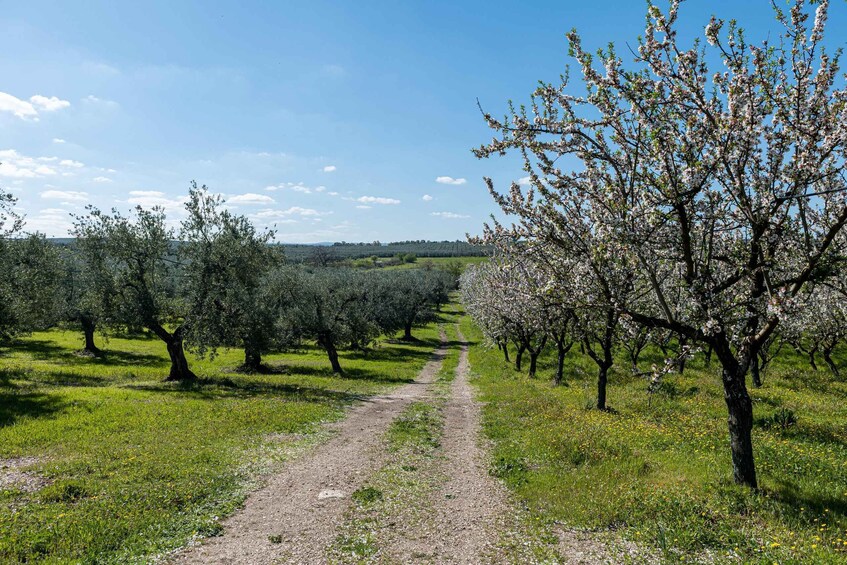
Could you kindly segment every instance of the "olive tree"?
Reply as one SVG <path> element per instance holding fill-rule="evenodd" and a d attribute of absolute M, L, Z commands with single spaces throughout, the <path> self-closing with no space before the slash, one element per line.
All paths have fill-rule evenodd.
<path fill-rule="evenodd" d="M 180 235 L 179 256 L 183 264 L 183 293 L 186 305 L 186 344 L 201 355 L 222 346 L 243 346 L 245 354 L 243 369 L 252 372 L 263 370 L 262 354 L 279 345 L 282 334 L 276 326 L 281 304 L 287 294 L 277 286 L 283 279 L 271 275 L 282 260 L 281 248 L 268 245 L 274 236 L 274 231 L 259 232 L 245 216 L 234 214 L 225 208 L 222 197 L 210 194 L 207 188 L 192 183 L 186 205 L 187 217 L 183 220 Z"/>
<path fill-rule="evenodd" d="M 185 302 L 180 294 L 180 276 L 172 229 L 167 228 L 164 209 L 157 207 L 148 210 L 137 206 L 132 216 L 124 216 L 115 210 L 107 214 L 89 205 L 88 214 L 76 217 L 73 230 L 82 259 L 87 268 L 94 268 L 103 260 L 111 273 L 112 282 L 99 288 L 99 305 L 107 309 L 106 322 L 112 326 L 138 326 L 146 328 L 165 343 L 171 363 L 168 381 L 189 381 L 197 378 L 190 369 L 183 349 L 186 334 L 185 317 Z"/>
<path fill-rule="evenodd" d="M 443 271 L 423 269 L 403 269 L 405 270 L 377 271 L 368 274 L 369 278 L 374 278 L 376 289 L 371 306 L 380 329 L 388 334 L 403 330 L 403 340 L 415 341 L 412 330 L 415 325 L 436 320 L 436 308 L 445 303 L 449 298 L 448 294 L 453 278 Z"/>
<path fill-rule="evenodd" d="M 373 289 L 369 288 L 365 273 L 349 269 L 321 267 L 310 270 L 299 270 L 291 290 L 290 308 L 285 315 L 291 316 L 291 323 L 300 337 L 313 340 L 325 350 L 334 373 L 343 374 L 338 355 L 338 349 L 345 346 L 366 344 L 379 333 L 375 322 L 368 311 L 367 301 Z"/>
<path fill-rule="evenodd" d="M 810 283 L 829 277 L 840 256 L 833 243 L 847 221 L 847 93 L 840 82 L 840 53 L 829 53 L 823 42 L 829 4 L 819 1 L 811 26 L 806 1 L 795 0 L 789 12 L 775 11 L 784 31 L 781 42 L 751 45 L 736 24 L 713 18 L 705 28 L 705 39 L 684 47 L 675 30 L 681 1 L 672 0 L 667 13 L 650 4 L 645 31 L 629 69 L 612 45 L 593 54 L 584 48 L 576 30 L 566 36 L 587 92 L 575 94 L 566 75 L 560 84 L 540 84 L 527 107 L 513 108 L 505 120 L 484 115 L 497 137 L 475 151 L 480 158 L 516 151 L 522 155 L 531 181 L 528 190 L 514 182 L 508 195 L 498 193 L 489 179 L 489 189 L 506 212 L 520 216 L 523 235 L 570 254 L 575 247 L 560 235 L 589 220 L 599 241 L 590 253 L 611 264 L 626 264 L 635 293 L 650 295 L 652 304 L 645 310 L 612 289 L 597 296 L 610 307 L 646 327 L 665 329 L 710 346 L 722 366 L 721 378 L 727 407 L 733 474 L 736 483 L 758 487 L 752 441 L 753 407 L 744 379 L 755 356 L 777 328 L 788 304 Z M 666 288 L 678 289 L 679 302 L 669 301 Z M 590 265 L 588 252 L 577 250 L 575 257 Z M 722 62 L 719 73 L 708 70 L 713 59 Z"/>
<path fill-rule="evenodd" d="M 23 217 L 15 211 L 16 199 L 4 189 L 0 189 L 0 339 L 9 339 L 19 334 L 45 328 L 55 322 L 59 312 L 59 305 L 55 298 L 60 277 L 60 262 L 57 248 L 39 234 L 22 234 Z"/>

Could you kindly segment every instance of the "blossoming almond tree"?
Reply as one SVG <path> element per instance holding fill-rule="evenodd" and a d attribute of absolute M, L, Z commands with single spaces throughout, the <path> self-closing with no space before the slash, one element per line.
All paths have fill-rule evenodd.
<path fill-rule="evenodd" d="M 632 293 L 650 295 L 652 304 L 646 311 L 617 293 L 617 285 L 604 289 L 603 298 L 617 310 L 643 326 L 666 329 L 711 347 L 721 364 L 735 482 L 756 488 L 757 480 L 751 435 L 754 410 L 744 381 L 752 360 L 776 329 L 787 305 L 810 283 L 830 276 L 839 257 L 834 242 L 847 221 L 847 162 L 847 97 L 839 64 L 840 52 L 830 53 L 823 45 L 829 2 L 819 1 L 812 26 L 805 0 L 796 0 L 788 13 L 775 12 L 784 29 L 780 42 L 751 45 L 737 25 L 713 18 L 705 28 L 705 42 L 682 47 L 676 29 L 680 0 L 673 0 L 667 12 L 649 5 L 645 32 L 629 71 L 612 45 L 594 55 L 585 50 L 575 30 L 567 38 L 588 92 L 572 95 L 567 75 L 559 85 L 540 84 L 528 108 L 513 108 L 505 121 L 484 115 L 497 137 L 474 151 L 479 158 L 516 151 L 522 155 L 532 183 L 526 191 L 515 182 L 507 195 L 498 193 L 489 179 L 489 190 L 506 212 L 519 216 L 518 234 L 564 250 L 592 266 L 604 261 L 631 270 Z M 587 222 L 596 244 L 589 250 L 580 249 L 569 235 L 584 229 Z M 678 289 L 679 301 L 669 300 L 666 288 Z M 722 62 L 719 72 L 709 71 L 710 61 Z"/>

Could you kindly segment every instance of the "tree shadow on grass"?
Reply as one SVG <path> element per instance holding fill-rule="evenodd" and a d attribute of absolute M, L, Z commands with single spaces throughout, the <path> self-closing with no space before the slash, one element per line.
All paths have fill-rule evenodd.
<path fill-rule="evenodd" d="M 170 363 L 168 359 L 158 355 L 138 353 L 114 350 L 105 350 L 101 356 L 88 359 L 90 363 L 103 366 L 134 366 L 132 365 L 169 367 Z"/>
<path fill-rule="evenodd" d="M 772 478 L 778 485 L 770 491 L 784 504 L 783 511 L 788 514 L 793 514 L 797 520 L 806 520 L 810 514 L 824 514 L 826 510 L 833 518 L 839 515 L 843 517 L 847 516 L 847 499 L 817 494 L 812 494 L 801 491 L 792 483 L 784 479 Z"/>
<path fill-rule="evenodd" d="M 64 360 L 71 359 L 77 359 L 72 352 L 65 348 L 58 345 L 54 342 L 46 340 L 26 339 L 28 340 L 17 341 L 3 348 L 5 353 L 21 352 L 30 354 L 35 360 L 55 360 L 60 358 Z"/>
<path fill-rule="evenodd" d="M 0 428 L 16 423 L 21 417 L 41 417 L 50 415 L 63 408 L 65 404 L 58 396 L 38 391 L 1 391 L 0 396 Z"/>
<path fill-rule="evenodd" d="M 193 382 L 177 383 L 142 383 L 126 385 L 123 387 L 135 390 L 169 394 L 182 394 L 192 398 L 208 400 L 218 400 L 226 398 L 279 397 L 288 400 L 310 402 L 328 402 L 338 404 L 346 404 L 365 399 L 368 395 L 283 383 L 264 382 L 259 380 L 248 380 L 238 381 L 228 378 L 203 378 Z"/>
<path fill-rule="evenodd" d="M 342 359 L 343 374 L 334 374 L 327 360 L 326 366 L 308 365 L 289 363 L 274 364 L 273 368 L 277 373 L 294 377 L 300 376 L 349 380 L 368 380 L 380 383 L 405 383 L 413 381 L 415 376 L 402 377 L 390 372 L 378 372 L 356 367 L 344 367 Z"/>

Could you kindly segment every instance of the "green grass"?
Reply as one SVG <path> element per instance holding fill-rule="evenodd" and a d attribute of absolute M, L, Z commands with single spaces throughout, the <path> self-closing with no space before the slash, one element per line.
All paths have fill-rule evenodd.
<path fill-rule="evenodd" d="M 464 256 L 459 257 L 420 257 L 413 263 L 404 263 L 383 267 L 386 269 L 410 269 L 432 267 L 436 268 L 454 264 L 460 264 L 463 268 L 469 265 L 482 263 L 488 261 L 489 257 Z"/>
<path fill-rule="evenodd" d="M 567 360 L 567 386 L 553 387 L 554 358 L 546 357 L 541 361 L 538 379 L 530 380 L 503 362 L 500 352 L 482 347 L 479 331 L 465 318 L 461 330 L 473 343 L 470 360 L 475 381 L 484 402 L 484 430 L 494 443 L 491 468 L 526 504 L 531 513 L 540 521 L 614 532 L 658 550 L 669 562 L 697 559 L 759 563 L 846 562 L 847 554 L 847 384 L 825 373 L 809 371 L 804 360 L 789 353 L 767 372 L 763 389 L 751 389 L 755 411 L 754 444 L 761 487 L 758 494 L 732 484 L 725 406 L 717 367 L 705 368 L 700 360 L 692 362 L 684 375 L 669 375 L 661 391 L 649 398 L 646 381 L 628 376 L 623 362 L 612 373 L 608 394 L 611 413 L 588 409 L 594 397 L 596 366 L 574 350 Z M 782 428 L 784 410 L 796 414 L 797 424 Z M 646 357 L 645 366 L 660 359 Z"/>
<path fill-rule="evenodd" d="M 220 533 L 220 518 L 234 510 L 259 477 L 290 456 L 292 449 L 316 440 L 321 423 L 342 417 L 344 407 L 359 398 L 411 381 L 430 355 L 438 340 L 435 324 L 415 331 L 420 343 L 384 342 L 370 353 L 342 353 L 341 362 L 348 376 L 334 376 L 322 351 L 307 347 L 297 353 L 269 356 L 265 361 L 281 369 L 279 374 L 255 376 L 234 373 L 242 358 L 242 351 L 224 352 L 214 360 L 190 360 L 201 381 L 190 386 L 162 382 L 169 367 L 163 343 L 154 339 L 111 339 L 99 345 L 108 352 L 104 359 L 86 359 L 73 354 L 82 345 L 77 333 L 57 331 L 38 333 L 0 351 L 0 459 L 34 457 L 38 460 L 27 471 L 47 479 L 51 484 L 34 492 L 0 489 L 0 562 L 98 563 L 141 562 L 185 544 L 191 537 Z"/>

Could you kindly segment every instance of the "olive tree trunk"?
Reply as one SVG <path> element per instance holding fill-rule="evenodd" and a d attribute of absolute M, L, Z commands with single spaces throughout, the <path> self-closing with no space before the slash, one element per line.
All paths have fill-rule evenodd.
<path fill-rule="evenodd" d="M 90 317 L 84 316 L 79 319 L 83 330 L 85 342 L 83 353 L 94 356 L 100 356 L 103 352 L 95 345 L 94 337 L 96 326 L 95 322 Z"/>
<path fill-rule="evenodd" d="M 325 349 L 332 368 L 333 372 L 337 374 L 343 374 L 342 368 L 339 362 L 338 353 L 334 341 L 331 336 L 327 334 L 324 334 L 320 336 L 319 335 L 318 344 Z"/>
<path fill-rule="evenodd" d="M 190 370 L 185 354 L 184 347 L 184 328 L 181 326 L 171 333 L 164 329 L 161 325 L 155 323 L 149 325 L 148 328 L 161 339 L 165 342 L 171 363 L 171 367 L 167 381 L 176 381 L 187 382 L 196 380 L 197 376 Z"/>

